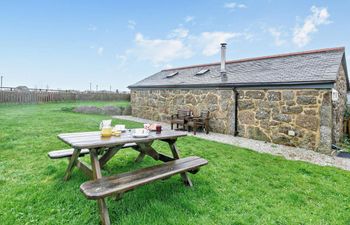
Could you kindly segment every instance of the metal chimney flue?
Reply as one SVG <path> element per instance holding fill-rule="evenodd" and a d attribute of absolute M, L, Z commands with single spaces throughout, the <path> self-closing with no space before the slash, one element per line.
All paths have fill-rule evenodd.
<path fill-rule="evenodd" d="M 221 64 L 220 73 L 222 82 L 226 82 L 227 81 L 226 68 L 226 45 L 228 44 L 224 43 L 221 43 Z"/>

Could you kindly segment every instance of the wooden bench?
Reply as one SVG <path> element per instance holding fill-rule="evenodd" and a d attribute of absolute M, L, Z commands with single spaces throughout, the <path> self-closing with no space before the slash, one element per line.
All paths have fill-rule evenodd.
<path fill-rule="evenodd" d="M 71 157 L 73 154 L 74 149 L 65 149 L 63 150 L 59 150 L 51 151 L 48 153 L 48 157 L 52 159 L 56 159 L 67 158 Z M 86 156 L 84 155 L 89 154 L 89 150 L 87 149 L 82 149 L 79 155 L 79 157 Z M 135 143 L 127 143 L 129 144 L 125 144 L 122 148 L 135 147 L 138 145 Z"/>
<path fill-rule="evenodd" d="M 208 161 L 199 157 L 195 156 L 190 156 L 192 157 L 183 158 L 167 162 L 163 164 L 141 169 L 136 171 L 119 174 L 114 176 L 104 177 L 93 181 L 89 181 L 84 183 L 80 186 L 80 189 L 88 199 L 92 199 L 96 200 L 104 198 L 112 195 L 121 194 L 125 192 L 154 181 L 167 178 L 177 174 L 198 169 L 200 167 L 206 165 Z"/>

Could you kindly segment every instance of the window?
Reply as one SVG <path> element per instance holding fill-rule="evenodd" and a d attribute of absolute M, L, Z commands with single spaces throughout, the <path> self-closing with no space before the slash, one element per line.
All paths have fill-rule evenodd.
<path fill-rule="evenodd" d="M 170 78 L 175 76 L 179 73 L 178 72 L 174 72 L 172 73 L 171 73 L 167 75 L 166 74 L 166 78 Z"/>
<path fill-rule="evenodd" d="M 198 75 L 202 75 L 208 72 L 210 70 L 208 69 L 203 69 L 199 71 L 195 74 Z"/>

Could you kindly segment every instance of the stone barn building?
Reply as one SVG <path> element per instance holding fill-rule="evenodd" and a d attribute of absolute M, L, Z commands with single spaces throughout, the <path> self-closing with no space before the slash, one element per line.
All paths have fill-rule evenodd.
<path fill-rule="evenodd" d="M 211 114 L 210 126 L 211 131 L 275 143 L 306 148 L 325 153 L 331 153 L 331 145 L 340 143 L 343 133 L 343 116 L 345 109 L 347 92 L 349 85 L 344 48 L 334 48 L 245 59 L 229 61 L 225 60 L 226 43 L 221 45 L 221 62 L 216 63 L 188 66 L 163 70 L 130 86 L 131 96 L 132 115 L 137 117 L 166 122 L 179 109 L 187 108 L 192 110 L 196 116 L 201 110 L 209 110 Z"/>

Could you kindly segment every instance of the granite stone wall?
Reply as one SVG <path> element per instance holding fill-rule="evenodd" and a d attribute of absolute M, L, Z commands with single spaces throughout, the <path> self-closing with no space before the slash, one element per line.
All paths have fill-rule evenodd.
<path fill-rule="evenodd" d="M 342 122 L 345 106 L 346 90 L 344 70 L 342 68 L 336 87 L 339 92 L 339 101 L 332 104 L 331 93 L 331 89 L 290 89 L 252 90 L 248 89 L 244 90 L 238 90 L 238 135 L 243 137 L 270 142 L 278 144 L 301 147 L 328 154 L 331 153 L 331 144 L 337 142 L 342 138 Z M 138 117 L 165 122 L 169 121 L 172 114 L 175 114 L 178 109 L 190 109 L 198 116 L 201 110 L 209 110 L 211 114 L 210 127 L 211 131 L 226 134 L 233 134 L 235 125 L 235 117 L 234 113 L 235 101 L 233 90 L 205 89 L 131 89 L 131 97 L 132 115 Z"/>
<path fill-rule="evenodd" d="M 331 148 L 332 124 L 331 90 L 301 89 L 282 90 L 239 90 L 238 113 L 238 128 L 239 136 L 285 145 L 302 147 L 326 153 L 329 153 Z M 323 140 L 321 142 L 321 135 Z"/>
<path fill-rule="evenodd" d="M 342 142 L 343 136 L 343 122 L 347 101 L 347 89 L 345 73 L 343 66 L 341 65 L 339 70 L 339 74 L 334 87 L 338 92 L 339 99 L 337 102 L 333 102 L 333 143 L 340 144 L 338 143 Z"/>
<path fill-rule="evenodd" d="M 233 90 L 203 89 L 133 89 L 131 92 L 131 97 L 132 115 L 134 116 L 153 120 L 166 122 L 170 120 L 171 115 L 176 113 L 178 109 L 189 109 L 193 111 L 194 115 L 199 115 L 202 110 L 209 110 L 211 119 L 210 122 L 210 130 L 214 132 L 229 134 L 233 134 L 234 130 L 234 99 Z"/>

